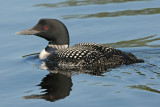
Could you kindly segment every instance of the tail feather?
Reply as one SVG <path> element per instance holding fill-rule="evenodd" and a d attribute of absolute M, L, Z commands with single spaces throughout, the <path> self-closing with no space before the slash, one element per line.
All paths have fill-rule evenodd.
<path fill-rule="evenodd" d="M 127 53 L 130 58 L 135 62 L 133 63 L 141 63 L 145 61 L 141 59 L 139 59 L 134 55 L 131 53 Z"/>

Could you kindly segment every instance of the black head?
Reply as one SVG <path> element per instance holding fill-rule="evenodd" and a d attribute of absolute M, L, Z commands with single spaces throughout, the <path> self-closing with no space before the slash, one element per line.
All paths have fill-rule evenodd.
<path fill-rule="evenodd" d="M 25 35 L 35 35 L 46 39 L 46 40 L 50 41 L 55 45 L 61 45 L 68 44 L 69 46 L 69 34 L 67 29 L 65 25 L 61 22 L 55 19 L 40 19 L 40 20 L 33 28 L 21 31 L 16 34 Z"/>

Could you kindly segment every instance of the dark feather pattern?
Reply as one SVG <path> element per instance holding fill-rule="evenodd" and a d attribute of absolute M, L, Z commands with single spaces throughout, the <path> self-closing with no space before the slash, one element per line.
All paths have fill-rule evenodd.
<path fill-rule="evenodd" d="M 130 64 L 143 62 L 143 60 L 137 59 L 134 55 L 130 53 L 126 53 L 117 49 L 112 48 L 104 45 L 92 43 L 79 43 L 81 44 L 77 44 L 69 48 L 61 49 L 56 50 L 56 51 L 47 57 L 46 61 L 46 65 L 50 68 L 52 67 L 52 68 L 56 66 L 56 67 L 60 67 L 60 68 L 64 66 L 73 67 L 78 66 L 76 67 L 89 66 L 95 66 L 102 65 L 108 68 L 113 68 L 119 66 L 123 64 L 127 65 Z"/>

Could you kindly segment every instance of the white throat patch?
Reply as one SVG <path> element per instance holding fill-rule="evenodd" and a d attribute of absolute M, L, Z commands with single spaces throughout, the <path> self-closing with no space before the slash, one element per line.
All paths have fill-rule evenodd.
<path fill-rule="evenodd" d="M 40 54 L 39 57 L 41 60 L 44 59 L 52 53 L 50 53 L 45 51 L 45 49 L 43 49 Z"/>
<path fill-rule="evenodd" d="M 48 50 L 44 49 L 42 50 L 39 56 L 39 57 L 41 60 L 46 58 L 52 53 L 56 50 L 61 49 L 68 48 L 68 45 L 55 45 L 49 44 L 47 47 L 51 48 L 47 51 Z"/>

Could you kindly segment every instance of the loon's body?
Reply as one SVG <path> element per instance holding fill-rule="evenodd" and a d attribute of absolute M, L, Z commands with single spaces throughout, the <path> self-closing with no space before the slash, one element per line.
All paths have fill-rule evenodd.
<path fill-rule="evenodd" d="M 71 47 L 69 47 L 69 36 L 68 31 L 65 25 L 61 22 L 55 19 L 41 19 L 38 23 L 37 25 L 30 29 L 24 30 L 20 32 L 16 33 L 18 34 L 27 35 L 35 35 L 44 38 L 49 41 L 49 44 L 47 46 L 39 55 L 40 59 L 45 59 L 46 63 L 48 67 L 61 66 L 81 66 L 100 65 L 104 65 L 108 67 L 108 68 L 112 68 L 123 64 L 127 65 L 130 64 L 143 62 L 143 60 L 137 59 L 134 55 L 130 53 L 126 53 L 117 49 L 112 48 L 105 45 L 92 43 L 83 43 L 77 44 Z"/>

